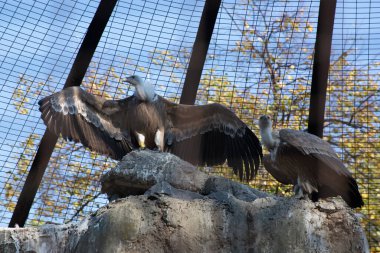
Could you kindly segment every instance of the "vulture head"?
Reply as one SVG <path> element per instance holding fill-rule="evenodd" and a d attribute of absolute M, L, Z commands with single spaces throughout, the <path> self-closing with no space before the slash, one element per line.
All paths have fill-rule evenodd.
<path fill-rule="evenodd" d="M 259 126 L 260 130 L 263 130 L 268 128 L 272 128 L 272 126 L 271 117 L 267 115 L 262 115 L 259 119 Z"/>
<path fill-rule="evenodd" d="M 137 75 L 133 75 L 128 77 L 124 80 L 128 83 L 129 83 L 134 86 L 143 85 L 144 85 L 144 79 Z"/>
<path fill-rule="evenodd" d="M 135 89 L 136 89 L 134 94 L 139 100 L 144 101 L 153 101 L 156 97 L 154 88 L 151 83 L 145 80 L 141 77 L 137 75 L 133 75 L 126 78 L 125 81 L 135 87 Z"/>

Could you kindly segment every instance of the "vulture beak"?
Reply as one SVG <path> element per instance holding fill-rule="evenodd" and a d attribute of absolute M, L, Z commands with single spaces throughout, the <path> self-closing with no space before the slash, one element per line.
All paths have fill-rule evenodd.
<path fill-rule="evenodd" d="M 125 77 L 124 82 L 126 82 L 132 85 L 132 86 L 136 86 L 137 84 L 135 77 L 136 76 L 130 76 L 126 78 Z"/>

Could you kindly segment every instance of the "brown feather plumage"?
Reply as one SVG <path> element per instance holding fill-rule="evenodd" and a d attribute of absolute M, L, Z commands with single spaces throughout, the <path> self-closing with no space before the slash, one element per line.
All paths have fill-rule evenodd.
<path fill-rule="evenodd" d="M 278 140 L 276 140 L 276 145 L 271 152 L 273 152 L 274 160 L 268 156 L 264 158 L 263 162 L 266 169 L 280 182 L 286 184 L 301 184 L 300 187 L 314 199 L 337 196 L 341 196 L 346 202 L 350 206 L 354 208 L 362 206 L 364 204 L 355 180 L 339 158 L 331 146 L 325 141 L 316 136 L 305 132 L 287 129 L 279 130 Z"/>

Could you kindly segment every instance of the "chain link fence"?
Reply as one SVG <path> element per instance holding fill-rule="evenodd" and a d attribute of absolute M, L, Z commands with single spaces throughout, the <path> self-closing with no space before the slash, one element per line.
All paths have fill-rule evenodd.
<path fill-rule="evenodd" d="M 224 0 L 220 7 L 202 76 L 196 103 L 219 102 L 232 109 L 258 135 L 257 119 L 262 113 L 271 115 L 277 128 L 306 129 L 307 125 L 313 57 L 318 15 L 319 0 L 279 1 Z M 45 96 L 62 89 L 86 31 L 100 1 L 78 0 L 59 1 L 0 0 L 0 208 L 0 224 L 7 227 L 45 128 L 36 103 Z M 380 4 L 374 1 L 338 0 L 336 11 L 326 109 L 324 134 L 357 180 L 366 205 L 359 210 L 373 252 L 380 252 L 380 153 L 380 87 L 379 83 L 380 71 L 380 31 Z M 158 94 L 178 103 L 205 1 L 186 1 L 182 0 L 152 1 L 119 0 L 104 32 L 81 87 L 92 93 L 112 100 L 132 94 L 131 88 L 120 80 L 135 73 L 146 77 L 154 84 Z M 100 194 L 99 177 L 115 164 L 113 160 L 89 151 L 79 144 L 68 143 L 59 138 L 28 218 L 27 225 L 38 225 L 46 223 L 60 224 L 80 219 L 107 202 L 105 196 Z M 249 183 L 253 187 L 280 195 L 291 195 L 291 188 L 278 183 L 262 169 L 257 178 Z M 204 168 L 207 172 L 234 178 L 230 170 L 222 167 Z"/>

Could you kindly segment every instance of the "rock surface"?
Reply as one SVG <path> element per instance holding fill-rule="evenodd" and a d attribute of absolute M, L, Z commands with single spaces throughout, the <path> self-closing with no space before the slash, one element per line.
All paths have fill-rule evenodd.
<path fill-rule="evenodd" d="M 166 182 L 176 188 L 193 192 L 200 192 L 203 188 L 204 184 L 209 177 L 204 173 L 198 170 L 192 165 L 169 153 L 164 153 L 146 150 L 134 151 L 125 156 L 119 164 L 115 168 L 108 172 L 101 178 L 102 188 L 102 192 L 107 194 L 110 199 L 121 197 L 125 197 L 129 195 L 139 195 L 143 194 L 154 185 L 160 182 Z"/>
<path fill-rule="evenodd" d="M 116 199 L 80 223 L 57 226 L 50 225 L 37 228 L 0 229 L 0 252 L 169 252 L 249 252 L 253 253 L 276 252 L 282 253 L 287 252 L 297 253 L 318 252 L 368 252 L 368 245 L 364 234 L 354 213 L 339 199 L 330 200 L 314 203 L 308 200 L 301 200 L 294 198 L 281 198 L 264 193 L 224 178 L 208 176 L 187 163 L 170 154 L 147 151 L 135 151 L 126 156 L 116 168 L 105 174 L 102 180 L 102 191 L 106 192 L 111 199 Z"/>

